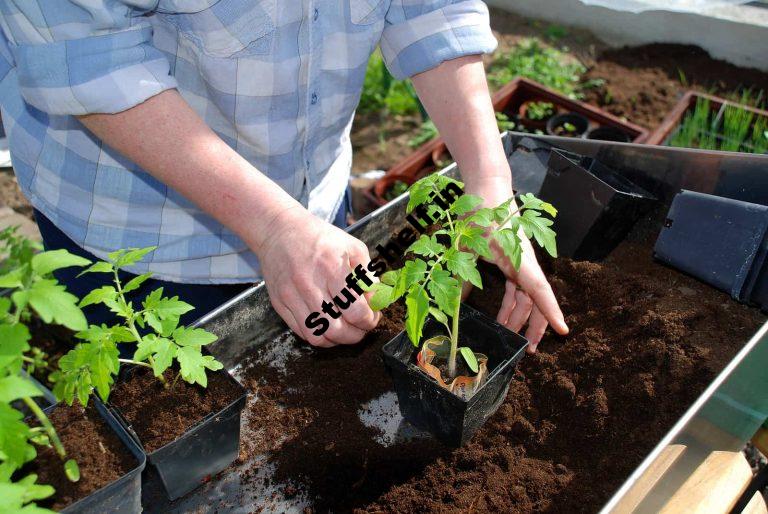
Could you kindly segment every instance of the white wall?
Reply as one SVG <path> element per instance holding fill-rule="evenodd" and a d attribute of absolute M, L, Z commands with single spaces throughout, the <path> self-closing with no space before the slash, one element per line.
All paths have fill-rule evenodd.
<path fill-rule="evenodd" d="M 690 44 L 698 45 L 708 51 L 713 57 L 725 60 L 741 66 L 752 67 L 768 71 L 768 9 L 752 6 L 734 6 L 711 8 L 702 14 L 656 11 L 633 13 L 609 9 L 604 7 L 584 5 L 580 0 L 485 0 L 488 5 L 529 17 L 542 19 L 555 23 L 587 29 L 610 45 L 636 45 L 655 42 Z"/>

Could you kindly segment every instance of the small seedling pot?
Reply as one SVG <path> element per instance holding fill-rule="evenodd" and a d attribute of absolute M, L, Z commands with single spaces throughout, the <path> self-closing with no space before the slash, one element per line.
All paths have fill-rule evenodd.
<path fill-rule="evenodd" d="M 606 257 L 626 236 L 639 218 L 648 212 L 656 202 L 655 197 L 615 171 L 594 159 L 553 149 L 548 164 L 548 170 L 540 191 L 540 197 L 556 206 L 559 211 L 552 228 L 558 235 L 558 254 L 578 260 L 600 260 Z"/>
<path fill-rule="evenodd" d="M 222 370 L 214 373 L 225 373 L 228 378 L 236 384 L 241 394 L 225 408 L 209 415 L 185 432 L 182 436 L 158 449 L 146 454 L 148 462 L 155 468 L 168 498 L 174 500 L 194 490 L 231 464 L 237 457 L 239 450 L 241 412 L 245 407 L 247 392 L 228 372 Z M 111 411 L 123 424 L 139 445 L 143 448 L 141 440 L 124 417 L 116 407 L 110 406 Z M 145 480 L 152 480 L 154 475 L 146 474 Z M 151 484 L 146 486 L 151 489 L 157 488 Z"/>
<path fill-rule="evenodd" d="M 579 114 L 573 113 L 562 113 L 554 116 L 549 119 L 546 124 L 546 132 L 550 135 L 565 137 L 580 138 L 585 135 L 589 128 L 589 120 L 585 117 Z M 563 127 L 566 123 L 570 123 L 575 127 L 575 131 L 571 133 L 564 133 L 558 130 L 558 128 Z"/>
<path fill-rule="evenodd" d="M 471 338 L 462 344 L 488 356 L 488 378 L 468 400 L 464 400 L 441 386 L 417 367 L 415 361 L 416 349 L 404 331 L 386 344 L 382 349 L 385 366 L 392 377 L 403 417 L 416 427 L 431 433 L 438 439 L 451 446 L 460 446 L 469 441 L 474 434 L 498 408 L 505 398 L 517 364 L 524 354 L 528 341 L 471 307 L 462 304 L 460 312 L 460 332 Z M 428 319 L 423 330 L 425 339 L 444 333 L 444 328 L 432 319 Z"/>
<path fill-rule="evenodd" d="M 608 126 L 602 126 L 589 130 L 586 134 L 586 139 L 607 141 L 620 142 L 630 142 L 630 136 L 625 132 L 617 128 Z"/>
<path fill-rule="evenodd" d="M 735 300 L 745 302 L 752 301 L 760 304 L 765 308 L 768 301 L 768 269 L 765 269 L 768 251 L 768 206 L 685 190 L 675 196 L 654 249 L 655 258 L 730 294 Z"/>
<path fill-rule="evenodd" d="M 133 514 L 141 512 L 141 475 L 146 463 L 146 457 L 143 451 L 121 423 L 110 413 L 108 408 L 97 398 L 93 398 L 94 405 L 104 421 L 123 443 L 126 451 L 131 453 L 135 457 L 137 465 L 124 475 L 87 496 L 59 511 L 66 514 L 85 514 L 96 513 Z M 48 416 L 59 405 L 54 405 L 44 410 Z"/>
<path fill-rule="evenodd" d="M 539 120 L 535 120 L 528 118 L 529 105 L 532 103 L 538 103 L 543 102 L 552 103 L 545 100 L 537 99 L 533 99 L 521 103 L 518 109 L 517 116 L 519 120 L 523 125 L 531 130 L 540 130 L 544 131 L 546 129 L 547 121 L 552 118 L 552 116 Z M 553 103 L 553 112 L 556 112 L 556 108 Z"/>

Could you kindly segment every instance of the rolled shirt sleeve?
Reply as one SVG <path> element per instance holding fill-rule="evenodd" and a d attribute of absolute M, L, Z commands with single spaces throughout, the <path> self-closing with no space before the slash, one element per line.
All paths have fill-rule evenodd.
<path fill-rule="evenodd" d="M 433 68 L 445 61 L 468 55 L 482 54 L 496 50 L 497 42 L 490 28 L 488 7 L 481 0 L 393 0 L 386 16 L 386 20 L 380 45 L 385 62 L 391 73 L 399 80 Z"/>
<path fill-rule="evenodd" d="M 97 2 L 82 0 L 0 0 L 3 28 L 16 67 L 21 94 L 27 103 L 44 112 L 55 115 L 82 115 L 96 113 L 116 113 L 130 108 L 163 91 L 177 86 L 166 56 L 152 45 L 152 27 L 136 8 L 143 0 L 134 0 L 124 3 L 118 0 L 104 0 Z"/>

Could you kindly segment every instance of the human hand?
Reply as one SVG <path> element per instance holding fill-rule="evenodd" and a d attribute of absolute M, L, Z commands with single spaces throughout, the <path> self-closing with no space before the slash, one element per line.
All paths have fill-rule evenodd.
<path fill-rule="evenodd" d="M 528 323 L 524 336 L 530 341 L 527 351 L 534 354 L 546 330 L 547 326 L 551 324 L 554 330 L 561 335 L 566 335 L 569 330 L 551 287 L 537 261 L 532 245 L 527 238 L 521 237 L 523 249 L 521 267 L 516 271 L 512 263 L 495 240 L 491 241 L 490 246 L 493 256 L 492 261 L 506 276 L 505 293 L 497 317 L 497 321 L 513 331 L 518 332 Z M 484 199 L 484 206 L 493 207 L 502 203 L 513 195 L 509 178 L 501 178 L 467 185 L 467 193 L 474 194 Z"/>
<path fill-rule="evenodd" d="M 299 206 L 284 210 L 271 225 L 271 236 L 255 251 L 259 259 L 272 306 L 294 332 L 314 346 L 327 347 L 360 342 L 366 332 L 376 327 L 381 313 L 372 311 L 364 297 L 358 297 L 353 291 L 354 302 L 345 309 L 330 305 L 333 312 L 324 317 L 331 324 L 322 335 L 316 335 L 304 323 L 311 313 L 323 310 L 337 296 L 345 303 L 348 299 L 339 293 L 347 284 L 347 276 L 359 265 L 365 266 L 370 260 L 368 249 L 362 242 L 336 227 L 316 217 Z"/>

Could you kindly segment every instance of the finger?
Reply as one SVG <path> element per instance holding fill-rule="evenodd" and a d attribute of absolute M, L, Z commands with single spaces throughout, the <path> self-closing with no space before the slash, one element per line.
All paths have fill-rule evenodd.
<path fill-rule="evenodd" d="M 360 342 L 367 332 L 360 329 L 346 322 L 343 318 L 339 317 L 339 318 L 330 320 L 330 326 L 325 335 L 330 341 L 336 344 L 350 345 Z"/>
<path fill-rule="evenodd" d="M 569 333 L 569 328 L 565 322 L 564 317 L 549 283 L 542 277 L 529 287 L 523 286 L 526 292 L 528 293 L 539 310 L 548 321 L 556 332 L 561 335 L 565 335 Z"/>
<path fill-rule="evenodd" d="M 525 337 L 530 343 L 526 351 L 529 353 L 535 353 L 538 345 L 540 342 L 545 332 L 548 325 L 548 322 L 546 318 L 536 306 L 534 306 L 529 319 L 528 327 L 525 333 Z"/>
<path fill-rule="evenodd" d="M 333 296 L 333 301 L 341 311 L 343 319 L 348 323 L 364 331 L 372 330 L 376 326 L 378 318 L 367 302 L 364 297 L 359 296 L 351 287 L 346 287 Z M 347 308 L 340 309 L 344 304 Z M 329 298 L 332 293 L 329 292 Z"/>
<path fill-rule="evenodd" d="M 506 326 L 515 332 L 519 332 L 527 321 L 531 313 L 533 305 L 532 299 L 523 291 L 517 290 L 515 296 L 516 304 L 511 314 L 510 315 Z"/>
<path fill-rule="evenodd" d="M 516 305 L 516 301 L 515 297 L 516 293 L 516 285 L 507 279 L 505 286 L 505 291 L 499 311 L 497 315 L 497 322 L 503 325 L 506 325 L 512 312 Z"/>
<path fill-rule="evenodd" d="M 323 302 L 317 288 L 305 285 L 304 288 L 300 286 L 301 294 L 291 287 L 286 287 L 279 298 L 288 310 L 295 321 L 299 326 L 295 333 L 312 345 L 325 348 L 337 345 L 328 335 L 329 330 L 320 335 L 316 335 L 313 331 L 306 327 L 303 322 L 313 310 L 309 308 L 307 301 L 319 308 Z"/>
<path fill-rule="evenodd" d="M 293 332 L 300 338 L 305 340 L 313 346 L 327 348 L 337 345 L 322 335 L 318 336 L 308 331 L 304 325 L 299 323 L 291 310 L 285 303 L 280 300 L 270 296 L 271 303 L 275 310 L 286 323 Z"/>

